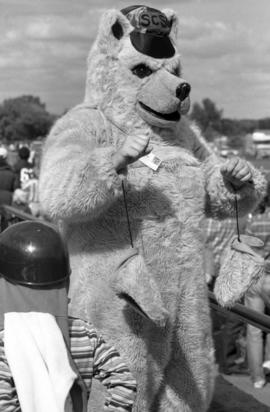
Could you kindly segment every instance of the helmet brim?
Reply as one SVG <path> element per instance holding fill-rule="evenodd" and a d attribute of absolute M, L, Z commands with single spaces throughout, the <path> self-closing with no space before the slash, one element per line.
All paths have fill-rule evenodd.
<path fill-rule="evenodd" d="M 22 280 L 21 275 L 18 276 L 14 275 L 14 271 L 13 273 L 9 273 L 6 277 L 3 273 L 0 273 L 0 277 L 1 276 L 7 281 L 14 284 L 18 284 L 23 286 L 27 286 L 39 288 L 51 286 L 52 287 L 59 284 L 63 283 L 63 284 L 69 280 L 70 275 L 68 273 L 65 277 L 54 279 L 56 278 L 51 278 L 44 281 L 43 282 L 39 280 L 38 281 L 34 281 Z"/>

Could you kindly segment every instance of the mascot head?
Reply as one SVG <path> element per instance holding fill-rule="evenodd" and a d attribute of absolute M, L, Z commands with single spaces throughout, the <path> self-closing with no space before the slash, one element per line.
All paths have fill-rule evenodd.
<path fill-rule="evenodd" d="M 88 69 L 85 101 L 98 107 L 119 124 L 142 123 L 162 128 L 170 128 L 176 126 L 180 119 L 182 114 L 186 114 L 190 105 L 189 97 L 190 86 L 181 76 L 180 58 L 176 45 L 178 19 L 172 10 L 164 10 L 160 11 L 146 6 L 130 6 L 120 11 L 110 10 L 103 15 L 96 40 L 90 52 L 88 60 Z"/>

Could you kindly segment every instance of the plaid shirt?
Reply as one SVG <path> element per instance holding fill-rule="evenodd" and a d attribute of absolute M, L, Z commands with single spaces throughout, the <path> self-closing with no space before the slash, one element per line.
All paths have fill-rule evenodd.
<path fill-rule="evenodd" d="M 263 257 L 270 261 L 270 208 L 267 208 L 264 213 L 260 214 L 253 215 L 249 222 L 248 223 L 246 229 L 246 234 L 260 238 L 264 243 L 264 248 L 260 251 L 258 248 L 258 253 L 262 253 Z"/>
<path fill-rule="evenodd" d="M 220 269 L 220 263 L 223 253 L 225 249 L 230 243 L 232 237 L 236 235 L 236 219 L 231 219 L 219 220 L 208 218 L 205 222 L 205 227 L 206 247 L 210 249 L 213 253 L 214 260 L 215 266 L 215 276 L 217 276 Z"/>
<path fill-rule="evenodd" d="M 104 411 L 115 411 L 122 412 L 131 411 L 136 392 L 136 383 L 128 368 L 114 348 L 106 344 L 104 341 L 90 325 L 80 319 L 69 318 L 70 344 L 71 355 L 86 386 L 89 397 L 90 393 L 92 378 L 98 379 L 107 389 L 107 395 L 104 408 Z M 0 331 L 0 412 L 21 412 L 18 398 L 16 390 L 9 366 L 5 355 L 4 346 L 4 330 Z"/>

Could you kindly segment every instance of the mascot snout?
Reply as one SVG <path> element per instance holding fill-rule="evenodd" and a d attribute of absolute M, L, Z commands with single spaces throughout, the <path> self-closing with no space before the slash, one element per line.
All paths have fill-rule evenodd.
<path fill-rule="evenodd" d="M 180 78 L 164 69 L 162 69 L 153 75 L 141 88 L 137 96 L 137 109 L 140 115 L 145 121 L 153 126 L 162 127 L 174 127 L 180 120 L 182 114 L 186 114 L 189 110 L 190 104 L 189 96 L 191 87 L 184 79 Z"/>

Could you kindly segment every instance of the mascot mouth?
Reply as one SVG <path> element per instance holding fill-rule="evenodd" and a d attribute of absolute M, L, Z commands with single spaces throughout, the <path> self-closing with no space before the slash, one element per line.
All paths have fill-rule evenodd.
<path fill-rule="evenodd" d="M 159 118 L 168 121 L 174 121 L 176 122 L 180 120 L 180 113 L 177 111 L 170 113 L 160 113 L 155 111 L 148 106 L 141 102 L 139 102 L 140 106 L 146 111 Z"/>

